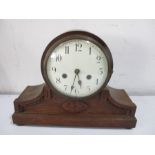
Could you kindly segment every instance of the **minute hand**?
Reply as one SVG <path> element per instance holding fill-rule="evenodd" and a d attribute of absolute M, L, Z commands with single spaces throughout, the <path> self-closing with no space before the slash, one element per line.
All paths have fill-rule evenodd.
<path fill-rule="evenodd" d="M 75 74 L 72 86 L 71 87 L 71 93 L 74 88 L 74 85 L 76 77 L 76 74 Z"/>
<path fill-rule="evenodd" d="M 81 83 L 82 85 L 80 78 L 79 80 L 79 76 L 80 70 L 79 69 L 75 69 L 74 73 L 75 71 L 75 73 L 78 77 L 78 83 L 80 86 L 81 88 Z"/>
<path fill-rule="evenodd" d="M 82 82 L 79 77 L 79 75 L 77 75 L 78 77 L 78 83 L 80 86 L 81 89 Z"/>

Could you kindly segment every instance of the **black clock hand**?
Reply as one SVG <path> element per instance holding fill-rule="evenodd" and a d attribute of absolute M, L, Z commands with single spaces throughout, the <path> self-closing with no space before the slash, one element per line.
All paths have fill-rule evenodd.
<path fill-rule="evenodd" d="M 78 83 L 80 86 L 81 88 L 82 82 L 79 77 L 80 70 L 79 69 L 75 69 L 75 73 L 78 77 Z"/>
<path fill-rule="evenodd" d="M 81 89 L 82 82 L 79 77 L 79 75 L 77 75 L 78 77 L 78 83 L 80 86 Z"/>
<path fill-rule="evenodd" d="M 75 78 L 76 80 L 76 74 L 75 74 L 72 86 L 71 87 L 71 91 L 70 94 L 74 88 Z"/>
<path fill-rule="evenodd" d="M 79 75 L 78 75 L 80 71 L 79 69 L 75 69 L 74 73 L 75 71 L 75 75 L 72 86 L 71 87 L 71 93 L 74 88 L 74 85 L 76 77 L 77 75 L 78 77 L 78 83 L 80 86 L 81 88 L 81 80 L 79 80 Z"/>

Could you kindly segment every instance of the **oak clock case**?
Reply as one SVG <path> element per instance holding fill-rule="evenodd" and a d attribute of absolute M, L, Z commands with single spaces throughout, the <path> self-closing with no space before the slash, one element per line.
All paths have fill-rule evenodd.
<path fill-rule="evenodd" d="M 70 31 L 60 35 L 51 41 L 45 49 L 41 61 L 41 72 L 46 83 L 34 86 L 27 86 L 25 89 L 14 102 L 15 111 L 12 117 L 15 124 L 20 125 L 37 125 L 60 126 L 89 127 L 99 127 L 122 128 L 131 128 L 135 127 L 137 119 L 135 118 L 136 106 L 123 89 L 117 89 L 107 86 L 113 71 L 113 62 L 111 52 L 103 40 L 97 36 L 91 33 L 83 31 Z"/>

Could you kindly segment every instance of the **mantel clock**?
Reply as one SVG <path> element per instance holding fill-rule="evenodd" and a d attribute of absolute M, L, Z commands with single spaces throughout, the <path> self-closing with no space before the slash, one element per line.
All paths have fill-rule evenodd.
<path fill-rule="evenodd" d="M 64 126 L 94 127 L 128 128 L 133 128 L 136 124 L 136 120 L 135 116 L 136 106 L 131 100 L 127 94 L 123 89 L 115 89 L 107 86 L 113 72 L 113 61 L 111 53 L 105 42 L 97 36 L 91 33 L 83 31 L 70 31 L 60 35 L 51 41 L 46 47 L 41 60 L 41 71 L 45 83 L 37 86 L 28 86 L 14 102 L 15 108 L 15 112 L 13 115 L 13 122 L 19 125 L 41 125 Z"/>

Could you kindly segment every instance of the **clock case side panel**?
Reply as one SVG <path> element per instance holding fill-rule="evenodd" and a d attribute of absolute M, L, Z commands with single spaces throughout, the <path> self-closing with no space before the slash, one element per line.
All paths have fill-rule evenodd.
<path fill-rule="evenodd" d="M 115 89 L 108 87 L 99 94 L 94 96 L 90 99 L 82 100 L 68 100 L 60 96 L 53 95 L 52 90 L 45 84 L 35 86 L 28 86 L 18 98 L 14 101 L 15 108 L 15 112 L 12 117 L 15 124 L 22 125 L 37 125 L 60 126 L 66 126 L 89 127 L 99 127 L 122 128 L 131 128 L 135 127 L 136 123 L 135 113 L 136 109 L 135 105 L 128 96 L 124 90 Z"/>

